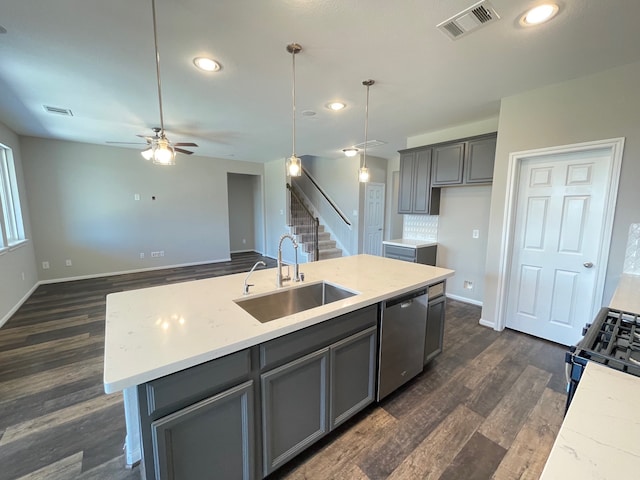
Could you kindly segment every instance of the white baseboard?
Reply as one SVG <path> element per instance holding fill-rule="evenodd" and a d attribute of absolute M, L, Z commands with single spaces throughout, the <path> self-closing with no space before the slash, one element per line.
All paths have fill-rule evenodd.
<path fill-rule="evenodd" d="M 31 288 L 18 302 L 5 316 L 0 319 L 0 327 L 2 327 L 20 307 L 24 304 L 37 288 L 41 283 L 37 282 L 36 284 L 31 287 Z"/>
<path fill-rule="evenodd" d="M 158 270 L 191 266 L 204 265 L 214 263 L 226 262 L 231 261 L 231 257 L 211 260 L 200 262 L 195 262 L 179 264 L 158 266 L 154 267 L 113 272 L 109 272 L 69 277 L 59 278 L 46 280 L 42 280 L 37 284 L 49 284 L 60 283 L 70 281 L 81 280 L 105 277 L 119 275 L 123 274 L 138 273 Z"/>
<path fill-rule="evenodd" d="M 493 322 L 488 321 L 482 318 L 480 318 L 479 323 L 481 325 L 490 328 L 495 329 L 495 323 Z"/>
<path fill-rule="evenodd" d="M 446 293 L 446 297 L 451 299 L 470 304 L 482 307 L 483 306 L 483 302 L 465 297 L 449 293 Z"/>

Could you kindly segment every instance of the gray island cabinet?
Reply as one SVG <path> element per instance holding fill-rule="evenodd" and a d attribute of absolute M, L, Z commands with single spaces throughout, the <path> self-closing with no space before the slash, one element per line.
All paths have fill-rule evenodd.
<path fill-rule="evenodd" d="M 234 479 L 262 478 L 275 470 L 373 401 L 375 397 L 376 356 L 378 308 L 376 304 L 241 351 L 138 386 L 138 393 L 143 449 L 143 477 L 147 479 L 170 480 L 207 478 Z"/>
<path fill-rule="evenodd" d="M 434 301 L 424 313 L 427 324 L 425 340 L 425 363 L 441 351 L 444 320 L 444 295 L 445 280 L 455 274 L 452 270 L 367 255 L 360 255 L 304 264 L 305 283 L 285 286 L 290 290 L 324 282 L 352 291 L 353 295 L 262 323 L 242 308 L 242 287 L 246 274 L 231 275 L 111 294 L 107 297 L 104 382 L 105 393 L 123 392 L 127 433 L 124 452 L 129 466 L 141 461 L 141 477 L 146 480 L 233 479 L 262 479 L 371 404 L 377 397 L 380 332 L 390 325 L 382 320 L 381 305 L 387 300 L 431 287 Z M 278 292 L 273 268 L 253 272 L 253 298 Z"/>

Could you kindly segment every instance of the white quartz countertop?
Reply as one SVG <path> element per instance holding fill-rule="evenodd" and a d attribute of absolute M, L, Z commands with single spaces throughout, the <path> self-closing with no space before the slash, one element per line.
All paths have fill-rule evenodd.
<path fill-rule="evenodd" d="M 622 274 L 618 285 L 609 306 L 611 308 L 637 314 L 640 314 L 640 275 L 630 274 Z"/>
<path fill-rule="evenodd" d="M 638 478 L 638 471 L 640 467 L 640 411 L 637 406 L 640 395 L 640 378 L 588 361 L 573 399 L 541 476 L 542 480 L 552 480 L 573 478 L 580 479 L 616 480 L 628 478 Z"/>
<path fill-rule="evenodd" d="M 424 240 L 404 239 L 394 239 L 392 240 L 387 240 L 383 241 L 383 244 L 403 247 L 418 248 L 427 247 L 437 245 L 437 242 Z"/>
<path fill-rule="evenodd" d="M 324 280 L 360 293 L 348 298 L 265 323 L 261 323 L 236 304 L 233 300 L 266 294 L 277 290 L 275 269 L 256 270 L 251 277 L 251 293 L 249 297 L 242 296 L 245 273 L 116 293 L 107 295 L 104 373 L 104 390 L 108 394 L 161 377 L 278 337 L 375 303 L 440 281 L 454 275 L 453 270 L 367 255 L 358 255 L 300 265 L 300 270 L 306 275 L 303 284 L 294 284 L 292 288 Z M 286 282 L 285 288 L 289 288 L 293 282 Z"/>

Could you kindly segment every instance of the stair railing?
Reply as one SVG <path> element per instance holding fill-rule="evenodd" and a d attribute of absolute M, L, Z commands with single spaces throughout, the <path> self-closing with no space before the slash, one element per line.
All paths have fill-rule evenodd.
<path fill-rule="evenodd" d="M 314 178 L 302 167 L 302 172 L 308 179 L 315 188 L 324 198 L 339 217 L 347 226 L 351 226 L 351 223 L 344 213 L 342 211 L 333 201 L 327 194 L 322 187 L 320 187 Z"/>
<path fill-rule="evenodd" d="M 298 177 L 292 178 L 292 183 L 302 197 L 308 199 L 317 213 L 319 217 L 327 229 L 334 237 L 346 255 L 350 255 L 358 250 L 357 245 L 357 231 L 348 217 L 304 167 L 302 170 L 302 176 Z"/>
<path fill-rule="evenodd" d="M 313 256 L 314 261 L 319 261 L 319 241 L 318 237 L 319 223 L 319 219 L 313 215 L 313 214 L 303 202 L 293 187 L 288 183 L 287 183 L 289 210 L 289 226 L 296 225 L 311 227 Z"/>

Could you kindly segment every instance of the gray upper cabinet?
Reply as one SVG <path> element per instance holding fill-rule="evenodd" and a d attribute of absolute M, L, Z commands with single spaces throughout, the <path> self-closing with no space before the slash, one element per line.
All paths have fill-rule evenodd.
<path fill-rule="evenodd" d="M 491 134 L 433 146 L 432 186 L 442 187 L 459 185 L 488 183 L 492 183 L 496 146 L 496 134 Z"/>
<path fill-rule="evenodd" d="M 435 190 L 431 188 L 431 148 L 401 152 L 400 163 L 399 192 L 398 213 L 407 214 L 426 214 L 437 215 L 439 212 L 439 190 Z"/>
<path fill-rule="evenodd" d="M 467 146 L 467 155 L 465 156 L 464 175 L 464 180 L 466 184 L 479 183 L 491 183 L 493 178 L 494 165 L 496 148 L 496 136 L 468 141 Z"/>
<path fill-rule="evenodd" d="M 463 171 L 465 147 L 465 142 L 439 146 L 433 148 L 433 173 L 432 186 L 455 185 L 463 184 Z"/>
<path fill-rule="evenodd" d="M 151 423 L 151 430 L 155 471 L 156 478 L 160 480 L 170 480 L 210 478 L 214 471 L 216 478 L 230 478 L 248 480 L 254 478 L 254 460 L 253 382 L 249 381 Z"/>

